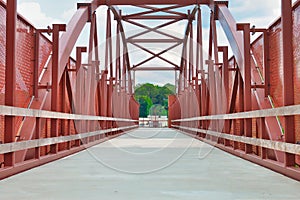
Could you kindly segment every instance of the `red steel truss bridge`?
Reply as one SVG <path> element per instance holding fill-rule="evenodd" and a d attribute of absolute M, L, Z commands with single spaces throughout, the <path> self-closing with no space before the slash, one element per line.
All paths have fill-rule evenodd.
<path fill-rule="evenodd" d="M 300 181 L 300 65 L 300 0 L 292 4 L 291 0 L 281 0 L 281 16 L 270 27 L 256 27 L 249 23 L 237 23 L 230 11 L 230 1 L 196 0 L 94 0 L 89 3 L 78 3 L 78 8 L 69 22 L 65 24 L 53 24 L 43 29 L 37 29 L 28 21 L 17 13 L 17 0 L 7 0 L 7 3 L 0 1 L 0 46 L 0 114 L 0 179 L 4 179 L 20 173 L 60 159 L 111 140 L 117 139 L 131 132 L 143 130 L 139 127 L 139 103 L 134 99 L 135 75 L 141 71 L 170 71 L 176 75 L 176 94 L 169 96 L 168 130 L 183 133 L 202 142 L 296 180 Z M 101 6 L 107 6 L 106 27 L 98 27 L 97 9 Z M 86 27 L 88 27 L 87 46 L 77 46 L 77 41 Z M 218 42 L 219 32 L 217 25 L 224 31 L 229 46 L 220 46 Z M 175 34 L 165 28 L 180 24 L 182 34 Z M 107 36 L 104 45 L 100 45 L 99 32 Z M 208 24 L 208 40 L 204 40 L 204 24 Z M 209 16 L 204 16 L 203 7 L 210 8 Z M 135 51 L 142 52 L 139 60 L 135 58 Z M 176 51 L 175 58 L 165 55 Z M 129 26 L 134 27 L 134 31 L 126 30 Z M 150 48 L 149 45 L 156 45 L 160 48 Z"/>

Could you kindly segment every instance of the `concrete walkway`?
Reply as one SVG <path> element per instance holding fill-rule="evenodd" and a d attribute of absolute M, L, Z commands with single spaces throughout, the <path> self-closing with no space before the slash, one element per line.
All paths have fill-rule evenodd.
<path fill-rule="evenodd" d="M 300 183 L 269 170 L 226 153 L 170 129 L 151 129 L 143 128 L 129 133 L 123 136 L 99 145 L 77 154 L 6 179 L 0 182 L 0 200 L 7 200 L 19 199 L 26 200 L 40 200 L 44 199 L 55 200 L 90 200 L 94 199 L 109 200 L 121 199 L 136 200 L 146 199 L 153 200 L 159 199 L 166 200 L 182 199 L 193 200 L 199 199 L 208 200 L 212 199 L 229 200 L 255 200 L 259 199 L 282 200 L 300 200 Z"/>

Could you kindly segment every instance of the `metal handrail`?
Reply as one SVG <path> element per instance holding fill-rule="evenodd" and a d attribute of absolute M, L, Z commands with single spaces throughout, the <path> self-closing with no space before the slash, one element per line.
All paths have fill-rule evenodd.
<path fill-rule="evenodd" d="M 138 120 L 127 119 L 121 118 L 116 118 L 99 116 L 83 115 L 75 114 L 71 114 L 59 112 L 55 112 L 42 110 L 33 109 L 21 108 L 17 107 L 5 106 L 1 105 L 0 108 L 0 115 L 9 116 L 15 116 L 32 117 L 39 118 L 60 119 L 77 120 L 98 121 L 109 121 L 130 122 L 138 122 Z"/>
<path fill-rule="evenodd" d="M 172 120 L 172 122 L 186 122 L 191 121 L 212 120 L 223 120 L 242 119 L 259 118 L 268 117 L 285 116 L 300 115 L 300 105 L 295 105 L 291 106 L 287 106 L 275 108 L 260 110 L 251 111 L 228 114 L 217 115 L 205 116 L 196 117 L 183 119 Z"/>

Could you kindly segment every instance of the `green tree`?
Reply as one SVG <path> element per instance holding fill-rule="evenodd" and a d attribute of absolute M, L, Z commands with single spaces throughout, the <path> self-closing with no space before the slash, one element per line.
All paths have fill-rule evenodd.
<path fill-rule="evenodd" d="M 153 104 L 154 106 L 155 104 L 155 110 L 153 107 L 152 111 L 155 111 L 156 115 L 165 116 L 169 115 L 168 114 L 168 96 L 175 93 L 175 86 L 171 84 L 167 84 L 162 87 L 157 85 L 149 84 L 151 83 L 148 83 L 144 84 L 139 84 L 135 89 L 135 98 L 140 104 L 140 117 L 147 117 L 149 113 L 149 110 Z M 148 97 L 147 101 L 146 101 L 145 97 Z M 152 103 L 149 104 L 149 99 Z M 149 114 L 153 114 L 155 113 L 151 113 Z M 149 106 L 151 104 L 150 108 Z"/>
<path fill-rule="evenodd" d="M 148 96 L 138 96 L 136 99 L 140 105 L 139 111 L 140 113 L 140 117 L 146 118 L 149 114 L 149 111 L 153 104 L 151 100 Z"/>

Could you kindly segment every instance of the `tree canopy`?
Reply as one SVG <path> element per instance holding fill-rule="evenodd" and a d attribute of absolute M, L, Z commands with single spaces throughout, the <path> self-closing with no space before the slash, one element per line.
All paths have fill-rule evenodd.
<path fill-rule="evenodd" d="M 171 84 L 167 84 L 161 87 L 162 86 L 155 85 L 148 83 L 144 84 L 138 85 L 137 86 L 135 90 L 135 99 L 139 102 L 140 106 L 140 117 L 147 117 L 150 113 L 150 115 L 167 116 L 168 114 L 168 96 L 175 93 L 175 86 Z"/>

